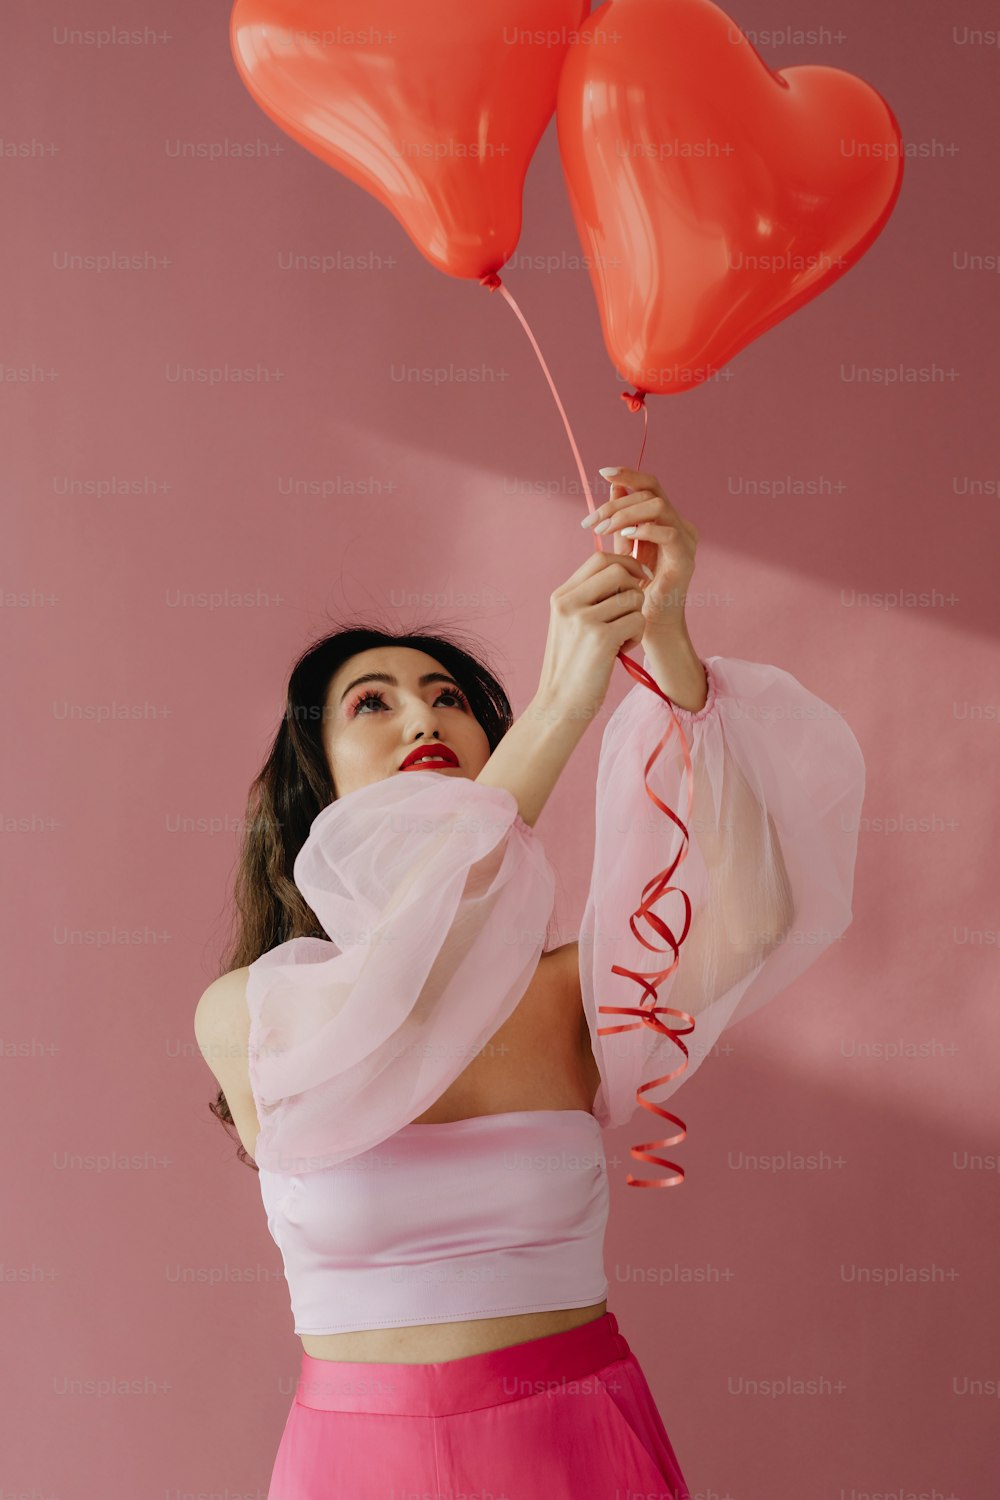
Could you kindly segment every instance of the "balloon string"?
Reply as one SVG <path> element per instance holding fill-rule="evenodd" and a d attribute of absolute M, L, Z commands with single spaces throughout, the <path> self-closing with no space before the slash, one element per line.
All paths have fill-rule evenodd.
<path fill-rule="evenodd" d="M 672 863 L 647 883 L 639 906 L 629 919 L 633 935 L 651 951 L 666 952 L 647 942 L 636 928 L 636 918 L 645 918 L 669 944 L 675 957 L 668 969 L 646 976 L 612 964 L 611 972 L 636 981 L 655 1002 L 658 987 L 678 966 L 680 949 L 687 936 L 691 919 L 691 902 L 686 892 L 667 883 L 687 855 L 690 842 L 687 825 L 649 789 L 648 773 L 675 730 L 679 737 L 684 757 L 687 798 L 685 819 L 690 817 L 693 794 L 693 774 L 690 750 L 670 699 L 641 665 L 620 650 L 616 655 L 631 676 L 662 699 L 670 709 L 670 724 L 645 764 L 644 785 L 647 796 L 682 832 L 681 848 Z M 640 1085 L 636 1093 L 636 1104 L 679 1126 L 679 1134 L 629 1148 L 634 1160 L 651 1162 L 673 1169 L 677 1175 L 671 1178 L 641 1179 L 628 1173 L 626 1185 L 644 1187 L 667 1187 L 683 1183 L 685 1173 L 677 1164 L 647 1153 L 682 1142 L 688 1133 L 682 1120 L 641 1096 L 645 1092 L 679 1076 L 689 1064 L 689 1053 L 681 1038 L 695 1028 L 695 1018 L 685 1012 L 655 1004 L 649 1008 L 598 1006 L 601 1014 L 633 1015 L 640 1018 L 630 1024 L 597 1028 L 597 1036 L 610 1035 L 644 1026 L 670 1038 L 683 1054 L 683 1060 L 673 1072 Z M 536 339 L 523 313 L 495 271 L 480 277 L 480 284 L 491 292 L 500 291 L 525 329 L 557 404 L 576 462 L 590 513 L 596 509 L 575 438 L 555 384 Z M 675 938 L 668 925 L 650 910 L 655 901 L 676 890 L 686 904 L 683 931 Z M 635 471 L 640 471 L 648 430 L 648 414 L 644 391 L 620 393 L 632 412 L 642 409 L 644 421 L 643 439 Z M 659 1013 L 668 1013 L 688 1023 L 684 1028 L 670 1028 L 655 1018 Z M 602 537 L 592 536 L 596 552 L 603 552 Z M 631 555 L 635 558 L 639 546 L 636 538 Z"/>
<path fill-rule="evenodd" d="M 648 431 L 648 409 L 645 404 L 644 393 L 637 393 L 621 392 L 621 398 L 627 402 L 631 411 L 642 410 L 644 421 L 643 438 L 639 456 L 634 467 L 637 472 L 641 472 L 642 466 L 642 458 L 645 448 Z"/>
<path fill-rule="evenodd" d="M 490 272 L 480 278 L 480 284 L 492 292 L 499 291 L 517 316 L 525 330 L 544 373 L 561 416 L 577 465 L 581 481 L 590 511 L 595 509 L 591 492 L 575 438 L 557 389 L 537 341 L 527 321 L 515 300 L 504 285 L 496 272 Z M 595 537 L 594 541 L 599 543 L 600 539 Z M 599 544 L 596 550 L 602 550 Z"/>

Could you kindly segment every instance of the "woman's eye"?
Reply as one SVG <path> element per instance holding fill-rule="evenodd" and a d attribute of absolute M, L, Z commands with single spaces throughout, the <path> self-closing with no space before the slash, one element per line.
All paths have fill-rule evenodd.
<path fill-rule="evenodd" d="M 377 701 L 381 702 L 381 695 L 374 691 L 368 691 L 361 696 L 355 703 L 352 712 L 352 716 L 356 716 L 364 705 L 370 701 Z"/>
<path fill-rule="evenodd" d="M 364 705 L 370 702 L 377 702 L 384 705 L 382 694 L 376 690 L 367 690 L 355 703 L 352 712 L 352 717 L 357 716 Z M 467 707 L 467 701 L 462 693 L 454 689 L 444 689 L 437 696 L 436 702 L 443 697 L 450 697 L 461 707 Z"/>

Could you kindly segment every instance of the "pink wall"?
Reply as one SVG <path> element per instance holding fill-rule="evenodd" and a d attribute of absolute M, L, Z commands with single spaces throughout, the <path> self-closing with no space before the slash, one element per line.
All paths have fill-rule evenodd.
<path fill-rule="evenodd" d="M 2 66 L 4 623 L 8 722 L 3 813 L 8 974 L 2 1048 L 7 1175 L 3 1270 L 3 1493 L 72 1497 L 204 1492 L 263 1496 L 299 1362 L 278 1255 L 267 1233 L 256 1184 L 205 1107 L 215 1090 L 192 1037 L 193 1005 L 217 969 L 243 796 L 277 721 L 285 670 L 328 607 L 468 626 L 488 644 L 518 712 L 535 689 L 551 594 L 592 549 L 569 445 L 527 340 L 503 299 L 433 271 L 384 208 L 290 141 L 252 103 L 229 58 L 226 5 L 9 5 Z M 984 1500 L 996 1430 L 996 1336 L 997 748 L 997 280 L 966 259 L 996 252 L 997 50 L 962 38 L 997 21 L 991 4 L 746 3 L 729 11 L 744 28 L 822 28 L 815 43 L 759 47 L 774 67 L 812 61 L 857 71 L 890 100 L 910 149 L 901 200 L 882 238 L 847 278 L 736 357 L 726 377 L 678 398 L 652 398 L 645 462 L 702 534 L 689 626 L 698 651 L 779 663 L 846 715 L 869 762 L 852 928 L 801 982 L 746 1025 L 676 1101 L 690 1131 L 682 1190 L 635 1194 L 622 1183 L 631 1128 L 606 1137 L 614 1196 L 607 1246 L 610 1304 L 639 1357 L 696 1494 L 738 1500 L 862 1500 L 870 1493 Z M 620 400 L 565 196 L 553 122 L 530 168 L 520 249 L 502 274 L 541 340 L 590 470 L 637 460 L 642 427 Z M 556 919 L 575 932 L 589 868 L 599 724 L 586 736 L 538 824 L 560 882 Z M 157 33 L 142 45 L 77 45 L 63 28 L 115 24 Z M 372 257 L 371 269 L 302 273 L 281 269 L 289 253 Z M 402 366 L 487 367 L 489 382 L 405 383 Z M 260 383 L 177 381 L 176 368 L 228 366 L 271 371 Z M 141 270 L 64 270 L 64 256 L 145 256 Z M 748 1170 L 741 1155 L 817 1154 L 815 1169 Z M 818 1395 L 752 1396 L 748 1381 L 819 1380 Z M 862 385 L 851 371 L 898 366 L 944 378 Z M 229 148 L 222 160 L 178 158 L 178 142 Z M 287 495 L 288 480 L 315 481 L 327 494 Z M 772 493 L 789 476 L 821 493 Z M 604 712 L 632 686 L 618 670 Z M 219 606 L 177 600 L 230 592 Z"/>

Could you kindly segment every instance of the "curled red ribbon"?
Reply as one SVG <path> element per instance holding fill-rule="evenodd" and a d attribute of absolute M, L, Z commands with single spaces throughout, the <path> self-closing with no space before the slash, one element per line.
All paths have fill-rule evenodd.
<path fill-rule="evenodd" d="M 642 667 L 619 650 L 618 658 L 630 675 L 666 702 L 670 710 L 670 723 L 665 734 L 654 749 L 644 769 L 645 791 L 658 808 L 677 825 L 683 835 L 680 851 L 670 866 L 652 878 L 643 889 L 643 899 L 629 920 L 634 936 L 652 951 L 658 951 L 636 929 L 636 919 L 642 917 L 666 939 L 674 953 L 673 963 L 665 970 L 648 977 L 613 964 L 610 972 L 634 979 L 655 1001 L 659 984 L 676 970 L 680 949 L 690 928 L 691 904 L 687 893 L 666 883 L 686 856 L 690 841 L 686 824 L 654 794 L 648 784 L 648 772 L 676 728 L 683 747 L 687 793 L 685 817 L 689 817 L 693 795 L 693 775 L 690 751 L 670 699 Z M 672 1072 L 642 1084 L 636 1092 L 636 1104 L 680 1126 L 679 1134 L 629 1148 L 636 1161 L 647 1161 L 674 1169 L 676 1175 L 670 1178 L 640 1179 L 629 1173 L 626 1178 L 627 1186 L 666 1187 L 683 1183 L 685 1172 L 675 1163 L 647 1154 L 652 1150 L 677 1144 L 687 1137 L 686 1125 L 678 1117 L 641 1096 L 645 1092 L 675 1078 L 688 1066 L 689 1052 L 681 1038 L 695 1029 L 695 1017 L 668 1006 L 645 1008 L 598 1006 L 599 1013 L 631 1015 L 640 1018 L 630 1024 L 597 1028 L 598 1037 L 645 1026 L 671 1038 L 685 1055 L 681 1064 Z M 500 291 L 524 327 L 558 406 L 576 461 L 590 510 L 595 509 L 578 448 L 557 390 L 534 334 L 517 304 L 494 270 L 479 278 L 480 285 L 491 292 Z M 653 903 L 676 889 L 685 902 L 684 928 L 676 940 L 668 926 L 650 909 Z M 632 413 L 642 411 L 645 432 L 635 470 L 640 470 L 648 429 L 648 409 L 645 404 L 646 391 L 620 392 Z M 689 1023 L 681 1029 L 667 1027 L 656 1018 L 661 1013 L 669 1013 Z M 602 552 L 601 537 L 594 536 L 595 549 Z"/>
<path fill-rule="evenodd" d="M 689 747 L 669 698 L 642 667 L 619 651 L 618 658 L 632 676 L 668 703 L 671 713 L 667 731 L 655 747 L 644 768 L 644 790 L 657 807 L 678 826 L 682 835 L 681 848 L 671 864 L 644 885 L 642 901 L 629 919 L 632 934 L 651 951 L 659 951 L 637 930 L 636 919 L 642 917 L 668 942 L 675 956 L 669 968 L 647 976 L 614 964 L 610 972 L 635 980 L 655 1002 L 659 984 L 673 973 L 679 961 L 680 948 L 690 929 L 691 903 L 688 894 L 679 887 L 669 885 L 670 878 L 687 855 L 690 842 L 687 826 L 650 788 L 647 775 L 676 728 L 683 749 L 687 795 L 685 817 L 689 817 L 693 796 L 693 772 Z M 642 1179 L 628 1173 L 625 1185 L 645 1187 L 666 1187 L 683 1183 L 685 1170 L 675 1163 L 648 1153 L 683 1142 L 688 1131 L 680 1118 L 641 1096 L 680 1075 L 689 1064 L 689 1052 L 681 1037 L 695 1030 L 695 1017 L 669 1006 L 635 1007 L 598 1006 L 599 1013 L 632 1015 L 640 1018 L 630 1024 L 598 1028 L 597 1036 L 614 1034 L 644 1026 L 670 1038 L 683 1054 L 683 1061 L 672 1072 L 641 1084 L 636 1093 L 636 1104 L 679 1126 L 679 1134 L 630 1147 L 632 1158 L 673 1169 L 675 1177 Z M 676 939 L 668 925 L 650 909 L 657 900 L 675 890 L 682 896 L 685 907 L 684 926 Z M 656 1016 L 668 1013 L 690 1024 L 680 1028 L 665 1026 Z"/>

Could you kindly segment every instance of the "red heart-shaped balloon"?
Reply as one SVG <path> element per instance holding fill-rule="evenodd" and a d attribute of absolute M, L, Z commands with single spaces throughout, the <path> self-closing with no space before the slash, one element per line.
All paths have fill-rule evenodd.
<path fill-rule="evenodd" d="M 295 140 L 385 203 L 432 265 L 456 277 L 479 277 L 499 269 L 514 251 L 520 234 L 522 191 L 528 164 L 554 109 L 559 73 L 569 40 L 589 9 L 585 0 L 365 0 L 235 0 L 230 21 L 231 49 L 242 80 L 262 110 Z"/>
<path fill-rule="evenodd" d="M 872 87 L 848 72 L 818 65 L 771 71 L 730 17 L 708 0 L 606 0 L 568 51 L 558 89 L 557 124 L 562 163 L 579 236 L 589 262 L 607 349 L 620 375 L 642 392 L 675 393 L 691 388 L 716 372 L 743 347 L 838 279 L 868 248 L 886 224 L 900 190 L 903 160 L 899 127 L 887 103 Z"/>

